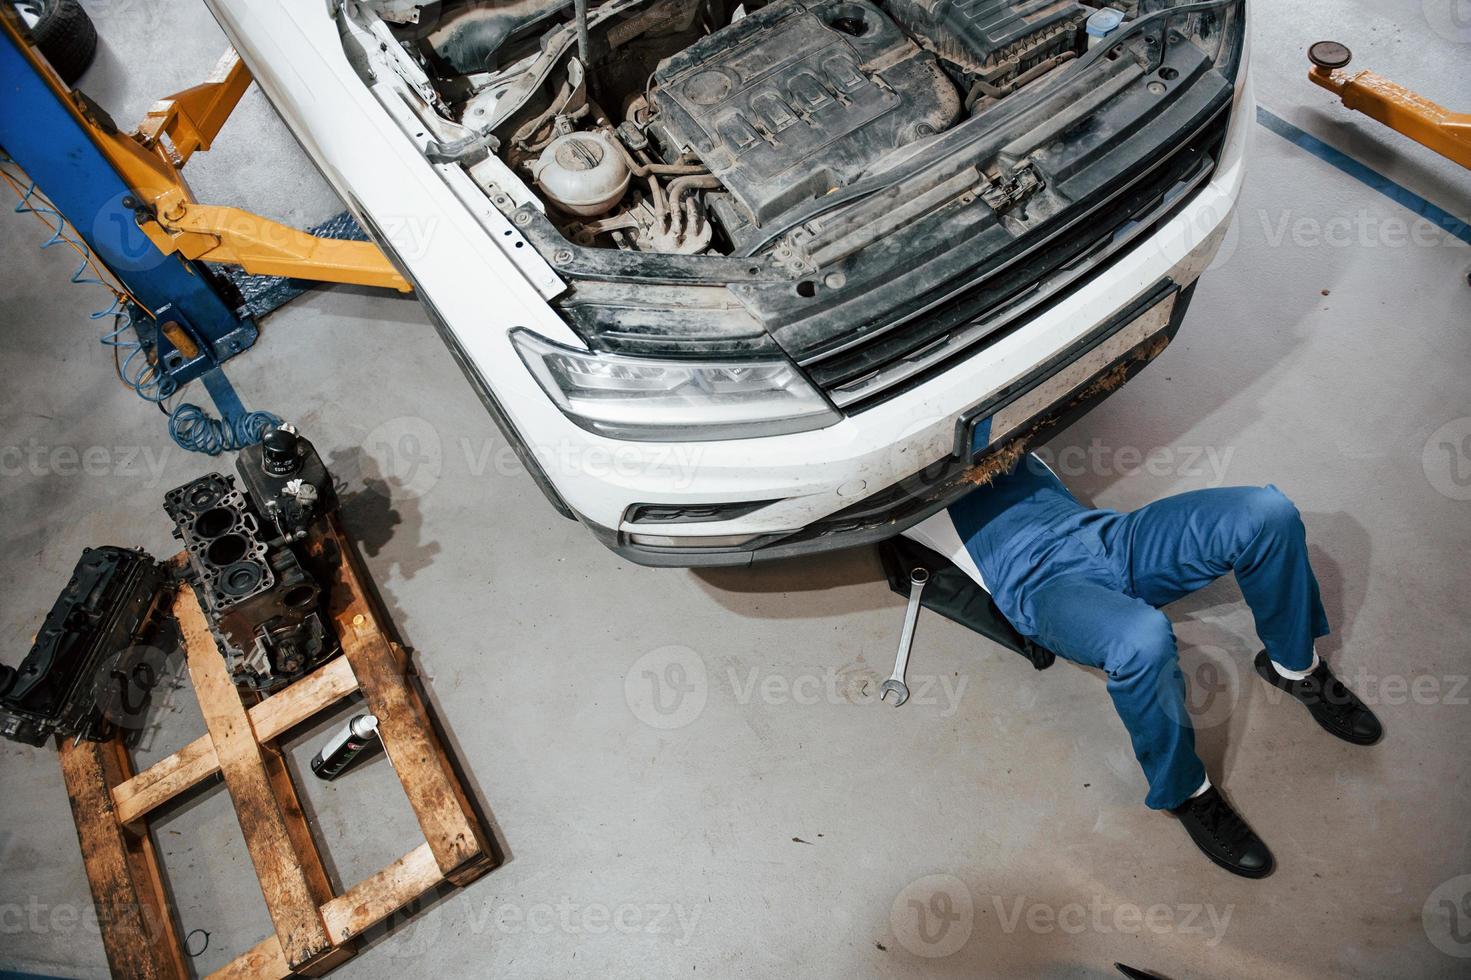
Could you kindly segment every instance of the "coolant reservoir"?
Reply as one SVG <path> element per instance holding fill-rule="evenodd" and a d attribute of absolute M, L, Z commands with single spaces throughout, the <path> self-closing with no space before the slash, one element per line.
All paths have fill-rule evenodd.
<path fill-rule="evenodd" d="M 630 172 L 623 154 L 599 132 L 575 132 L 558 137 L 547 146 L 533 167 L 533 175 L 544 196 L 558 208 L 572 214 L 589 217 L 605 214 L 623 198 L 630 181 Z"/>
<path fill-rule="evenodd" d="M 1089 16 L 1086 22 L 1085 29 L 1088 36 L 1088 47 L 1091 48 L 1102 42 L 1122 25 L 1125 18 L 1124 12 L 1114 8 L 1106 7 L 1097 10 Z"/>

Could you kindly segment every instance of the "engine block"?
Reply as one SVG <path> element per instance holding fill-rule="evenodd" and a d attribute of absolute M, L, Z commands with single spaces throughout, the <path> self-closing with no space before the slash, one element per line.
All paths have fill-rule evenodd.
<path fill-rule="evenodd" d="M 879 8 L 865 0 L 781 0 L 706 37 L 669 58 L 656 72 L 652 100 L 656 111 L 654 129 L 669 159 L 687 152 L 696 153 L 760 226 L 797 203 L 815 198 L 850 183 L 892 150 L 950 127 L 958 118 L 961 98 L 933 56 L 912 41 Z"/>
<path fill-rule="evenodd" d="M 330 479 L 310 443 L 289 430 L 279 429 L 267 435 L 264 443 L 242 451 L 236 463 L 248 493 L 240 492 L 233 477 L 212 473 L 168 492 L 164 506 L 187 550 L 190 578 L 238 688 L 267 692 L 292 681 L 335 654 L 339 648 L 323 613 L 328 569 L 304 547 L 314 523 L 336 506 Z"/>

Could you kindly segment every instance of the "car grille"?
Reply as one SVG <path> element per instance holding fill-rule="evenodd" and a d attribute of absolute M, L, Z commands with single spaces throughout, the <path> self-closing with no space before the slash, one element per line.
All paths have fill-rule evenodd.
<path fill-rule="evenodd" d="M 917 316 L 870 335 L 861 341 L 800 360 L 802 368 L 839 408 L 850 414 L 878 405 L 991 344 L 1071 293 L 1178 211 L 1203 187 L 1214 169 L 1230 119 L 1229 106 L 1222 109 L 1193 136 L 1091 210 L 1053 230 L 1047 237 L 1019 241 L 1020 254 L 1001 258 L 1004 264 L 952 296 L 944 297 Z M 1080 226 L 1095 234 L 1078 234 Z"/>

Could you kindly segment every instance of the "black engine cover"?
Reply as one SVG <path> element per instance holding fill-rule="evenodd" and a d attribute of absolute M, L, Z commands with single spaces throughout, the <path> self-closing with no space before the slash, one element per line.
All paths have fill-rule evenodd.
<path fill-rule="evenodd" d="M 781 0 L 708 36 L 668 59 L 654 75 L 655 129 L 671 158 L 685 151 L 696 153 L 760 226 L 794 205 L 847 185 L 896 148 L 950 127 L 959 116 L 960 96 L 931 53 L 922 50 L 873 4 L 862 0 Z"/>
<path fill-rule="evenodd" d="M 122 728 L 129 742 L 140 733 L 152 689 L 162 669 L 164 655 L 177 642 L 168 601 L 171 579 L 169 570 L 143 552 L 116 547 L 86 548 L 43 624 L 30 651 L 18 670 L 0 666 L 0 735 L 39 747 L 49 735 L 78 736 L 94 741 L 106 740 Z"/>
<path fill-rule="evenodd" d="M 901 26 L 942 58 L 969 71 L 979 72 L 995 80 L 1011 75 L 1056 52 L 1074 47 L 1075 33 L 1091 11 L 1074 0 L 887 0 L 887 7 Z"/>

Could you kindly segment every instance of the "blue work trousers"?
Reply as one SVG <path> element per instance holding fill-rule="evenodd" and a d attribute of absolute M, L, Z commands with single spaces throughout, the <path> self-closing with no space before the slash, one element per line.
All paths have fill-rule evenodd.
<path fill-rule="evenodd" d="M 1203 489 L 1170 497 L 1125 514 L 1082 507 L 1001 555 L 986 555 L 988 585 L 1013 624 L 1061 657 L 1104 671 L 1109 692 L 1149 783 L 1147 806 L 1159 809 L 1179 805 L 1204 783 L 1205 770 L 1196 753 L 1172 625 L 1159 608 L 1204 586 L 1232 570 L 1270 658 L 1287 669 L 1305 670 L 1313 659 L 1313 640 L 1328 633 L 1328 625 L 1308 556 L 1303 523 L 1294 505 L 1275 486 Z"/>

